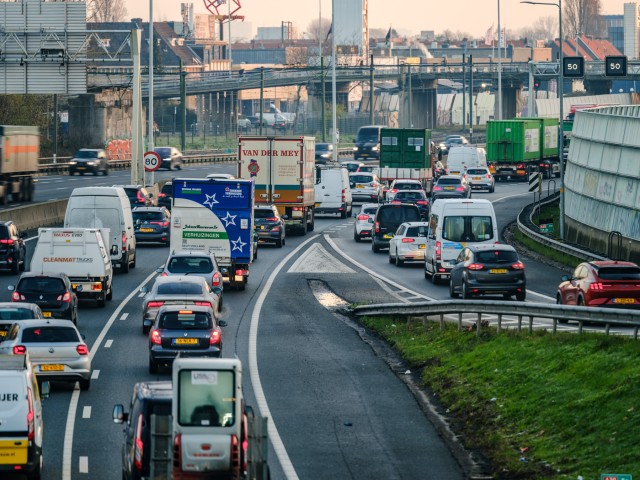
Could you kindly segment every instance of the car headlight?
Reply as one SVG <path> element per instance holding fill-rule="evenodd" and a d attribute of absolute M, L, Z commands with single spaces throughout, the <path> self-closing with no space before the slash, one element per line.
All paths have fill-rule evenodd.
<path fill-rule="evenodd" d="M 375 145 L 377 146 L 372 147 L 372 151 L 377 151 L 379 150 L 379 146 Z"/>
<path fill-rule="evenodd" d="M 353 151 L 358 151 L 359 147 L 355 146 L 353 147 Z"/>
<path fill-rule="evenodd" d="M 86 165 L 90 166 L 94 166 L 95 164 L 95 162 L 91 161 L 93 162 L 86 162 Z"/>
<path fill-rule="evenodd" d="M 332 156 L 329 154 L 323 154 L 322 153 L 321 158 L 329 158 Z"/>
<path fill-rule="evenodd" d="M 78 163 L 75 161 L 71 161 L 70 160 L 69 165 L 75 165 Z"/>
<path fill-rule="evenodd" d="M 440 143 L 439 146 L 440 149 L 446 149 L 446 144 L 442 143 Z"/>

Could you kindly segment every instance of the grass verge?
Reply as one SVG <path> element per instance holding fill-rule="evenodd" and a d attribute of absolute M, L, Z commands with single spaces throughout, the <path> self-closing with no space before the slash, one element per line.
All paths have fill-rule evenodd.
<path fill-rule="evenodd" d="M 604 473 L 640 473 L 640 459 L 635 453 L 640 437 L 640 342 L 631 339 L 597 334 L 575 334 L 538 331 L 532 334 L 507 331 L 499 334 L 488 328 L 479 338 L 474 330 L 461 332 L 451 323 L 442 331 L 435 322 L 408 324 L 401 318 L 370 317 L 361 319 L 362 323 L 376 332 L 401 353 L 413 370 L 420 370 L 424 385 L 431 389 L 453 420 L 455 429 L 468 449 L 481 451 L 492 464 L 494 479 L 575 479 L 580 475 L 586 479 L 597 479 Z"/>

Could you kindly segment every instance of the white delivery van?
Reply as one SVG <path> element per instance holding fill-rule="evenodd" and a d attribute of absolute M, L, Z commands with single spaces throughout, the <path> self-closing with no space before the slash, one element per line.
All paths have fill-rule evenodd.
<path fill-rule="evenodd" d="M 120 272 L 127 273 L 130 267 L 134 269 L 136 261 L 136 245 L 133 219 L 129 200 L 123 188 L 119 187 L 81 187 L 73 190 L 67 206 L 64 223 L 65 228 L 72 227 L 106 229 L 110 230 L 109 238 L 105 239 L 105 245 L 111 256 L 112 265 L 120 268 Z"/>
<path fill-rule="evenodd" d="M 453 266 L 451 262 L 456 259 L 463 248 L 470 244 L 491 244 L 498 243 L 499 238 L 495 213 L 492 203 L 485 199 L 437 199 L 431 206 L 425 256 L 425 278 L 431 278 L 435 284 L 441 279 L 448 279 Z"/>
<path fill-rule="evenodd" d="M 23 355 L 0 355 L 0 384 L 2 388 L 0 395 L 0 435 L 0 475 L 7 474 L 11 476 L 18 472 L 27 475 L 29 479 L 40 479 L 42 466 L 43 426 L 42 404 L 35 374 L 31 363 L 27 354 Z M 42 383 L 43 398 L 48 395 L 49 385 L 47 381 Z"/>
<path fill-rule="evenodd" d="M 450 148 L 446 163 L 446 170 L 448 175 L 464 175 L 469 168 L 487 168 L 486 153 L 484 148 L 467 145 L 462 145 L 460 146 L 455 146 Z"/>
<path fill-rule="evenodd" d="M 315 196 L 315 213 L 339 213 L 342 219 L 351 214 L 352 208 L 352 196 L 349 183 L 349 175 L 347 169 L 343 167 L 316 167 L 316 173 Z"/>
<path fill-rule="evenodd" d="M 112 289 L 113 269 L 109 253 L 102 238 L 109 238 L 109 229 L 59 228 L 40 228 L 37 243 L 31 261 L 30 271 L 44 274 L 64 272 L 69 278 L 78 299 L 95 299 L 100 307 L 104 307 L 107 301 L 112 299 Z"/>

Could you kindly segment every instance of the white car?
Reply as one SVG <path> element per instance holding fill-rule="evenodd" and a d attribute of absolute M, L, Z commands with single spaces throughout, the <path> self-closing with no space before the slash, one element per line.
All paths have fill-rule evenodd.
<path fill-rule="evenodd" d="M 413 261 L 424 262 L 428 227 L 428 222 L 407 222 L 400 225 L 394 236 L 389 242 L 389 263 L 395 263 L 396 266 L 402 266 L 405 261 Z"/>
<path fill-rule="evenodd" d="M 370 201 L 381 201 L 383 197 L 383 191 L 384 187 L 379 178 L 375 174 L 366 172 L 349 173 L 349 182 L 353 201 L 359 200 Z"/>
<path fill-rule="evenodd" d="M 400 190 L 425 190 L 421 182 L 417 180 L 405 179 L 396 179 L 395 181 L 394 179 L 386 193 L 386 199 L 389 203 L 392 201 L 396 193 Z"/>
<path fill-rule="evenodd" d="M 483 167 L 481 168 L 471 168 L 467 170 L 467 179 L 470 185 L 472 190 L 477 189 L 486 189 L 490 193 L 494 192 L 495 188 L 495 180 L 493 176 L 490 172 L 488 168 Z"/>
<path fill-rule="evenodd" d="M 222 173 L 214 173 L 207 175 L 207 177 L 205 178 L 212 179 L 235 180 L 233 179 L 237 178 L 234 175 Z"/>
<path fill-rule="evenodd" d="M 373 228 L 374 218 L 379 205 L 374 203 L 367 203 L 362 205 L 360 211 L 356 216 L 356 220 L 354 226 L 354 241 L 359 242 L 365 238 L 371 238 Z"/>

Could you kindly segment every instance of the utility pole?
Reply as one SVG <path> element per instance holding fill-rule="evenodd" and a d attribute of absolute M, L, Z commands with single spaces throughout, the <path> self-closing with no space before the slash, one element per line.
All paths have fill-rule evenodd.
<path fill-rule="evenodd" d="M 58 95 L 54 93 L 53 98 L 53 156 L 53 163 L 57 163 L 57 158 L 58 136 Z"/>
<path fill-rule="evenodd" d="M 181 59 L 179 64 L 180 72 L 180 94 L 181 136 L 181 151 L 185 152 L 186 148 L 186 73 L 184 69 L 182 60 Z"/>
<path fill-rule="evenodd" d="M 148 35 L 149 49 L 148 84 L 148 116 L 149 114 L 148 120 L 147 145 L 148 151 L 154 151 L 154 137 L 155 133 L 154 128 L 154 53 L 153 30 L 153 0 L 149 0 L 149 31 Z M 151 172 L 151 182 L 153 185 L 155 178 L 155 172 Z M 145 172 L 145 181 L 146 179 L 146 170 Z"/>
<path fill-rule="evenodd" d="M 469 58 L 469 72 L 470 84 L 469 107 L 470 119 L 469 137 L 470 135 L 469 141 L 472 142 L 473 136 L 473 67 L 472 56 L 470 53 Z"/>
<path fill-rule="evenodd" d="M 370 125 L 374 125 L 374 56 L 372 53 L 370 56 L 370 65 L 369 86 L 370 90 L 369 97 L 369 119 Z"/>
<path fill-rule="evenodd" d="M 264 79 L 264 67 L 260 67 L 260 94 L 259 117 L 259 134 L 262 135 L 263 125 L 263 113 Z"/>
<path fill-rule="evenodd" d="M 408 108 L 409 122 L 409 127 L 413 129 L 412 112 L 412 83 L 411 68 L 411 64 L 407 64 L 408 70 L 409 95 L 409 104 Z"/>
<path fill-rule="evenodd" d="M 466 129 L 466 56 L 463 52 L 462 59 L 462 63 L 463 85 L 462 112 L 462 130 Z"/>
<path fill-rule="evenodd" d="M 326 141 L 326 120 L 325 116 L 326 116 L 325 110 L 326 100 L 326 88 L 324 74 L 324 57 L 321 53 L 320 63 L 321 61 L 321 89 L 322 93 L 321 106 L 322 135 L 322 140 L 324 144 Z"/>

